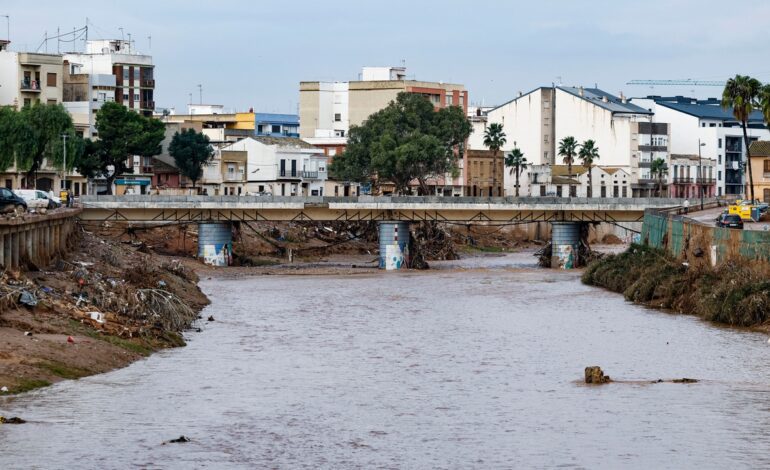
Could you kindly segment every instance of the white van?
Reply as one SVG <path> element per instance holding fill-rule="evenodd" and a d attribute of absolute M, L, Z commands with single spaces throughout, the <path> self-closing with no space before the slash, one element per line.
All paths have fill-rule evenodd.
<path fill-rule="evenodd" d="M 24 189 L 14 190 L 16 194 L 26 201 L 30 209 L 41 209 L 39 208 L 53 209 L 61 205 L 51 198 L 50 199 L 46 192 L 39 190 Z"/>

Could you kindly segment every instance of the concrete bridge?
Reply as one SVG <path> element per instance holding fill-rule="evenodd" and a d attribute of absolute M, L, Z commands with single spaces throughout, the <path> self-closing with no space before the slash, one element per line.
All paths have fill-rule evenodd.
<path fill-rule="evenodd" d="M 552 224 L 552 265 L 565 268 L 577 266 L 582 224 L 594 222 L 640 222 L 646 209 L 666 209 L 681 206 L 684 200 L 657 198 L 554 198 L 548 197 L 496 198 L 440 197 L 382 197 L 362 196 L 353 198 L 250 196 L 85 196 L 80 199 L 83 210 L 80 219 L 88 221 L 111 221 L 155 224 L 189 222 L 199 222 L 199 257 L 209 264 L 226 265 L 232 257 L 231 224 L 239 222 L 264 221 L 379 221 L 380 253 L 380 268 L 396 269 L 409 264 L 409 223 L 423 221 L 500 224 L 507 223 L 548 222 Z"/>
<path fill-rule="evenodd" d="M 461 222 L 636 222 L 642 221 L 645 209 L 662 209 L 680 206 L 684 200 L 661 198 L 557 198 L 553 197 L 491 198 L 449 197 L 380 197 L 364 196 L 349 198 L 324 197 L 236 196 L 135 196 L 82 196 L 81 201 L 83 211 L 79 218 L 90 221 L 175 222 L 291 221 L 402 221 L 411 222 L 427 220 Z"/>

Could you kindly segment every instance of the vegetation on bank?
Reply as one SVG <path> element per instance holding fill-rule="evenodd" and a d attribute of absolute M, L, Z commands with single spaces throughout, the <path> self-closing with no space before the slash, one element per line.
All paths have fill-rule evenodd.
<path fill-rule="evenodd" d="M 770 319 L 770 266 L 764 263 L 731 261 L 714 268 L 706 264 L 688 265 L 674 259 L 662 250 L 634 244 L 625 252 L 615 255 L 609 255 L 589 265 L 581 280 L 586 284 L 602 287 L 623 294 L 627 300 L 654 307 L 674 310 L 679 313 L 696 315 L 714 322 L 744 327 L 765 325 Z"/>

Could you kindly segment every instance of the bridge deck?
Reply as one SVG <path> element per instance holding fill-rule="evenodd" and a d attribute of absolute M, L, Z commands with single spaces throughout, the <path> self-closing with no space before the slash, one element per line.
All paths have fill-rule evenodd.
<path fill-rule="evenodd" d="M 629 198 L 607 199 L 533 197 L 521 198 L 415 197 L 380 197 L 364 196 L 353 198 L 255 196 L 83 196 L 81 200 L 83 211 L 79 218 L 94 221 L 106 220 L 147 222 L 214 221 L 347 221 L 392 220 L 415 221 L 429 220 L 463 222 L 589 221 L 627 222 L 642 221 L 644 210 L 652 208 L 659 209 L 680 206 L 684 200 L 661 198 Z"/>

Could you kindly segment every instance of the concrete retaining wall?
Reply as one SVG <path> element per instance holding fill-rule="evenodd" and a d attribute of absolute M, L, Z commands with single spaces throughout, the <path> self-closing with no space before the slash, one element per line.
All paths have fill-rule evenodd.
<path fill-rule="evenodd" d="M 29 263 L 39 266 L 44 266 L 49 264 L 66 251 L 68 239 L 73 232 L 76 216 L 80 213 L 80 209 L 63 209 L 46 215 L 30 215 L 20 218 L 0 220 L 0 265 L 4 268 L 16 268 Z"/>

